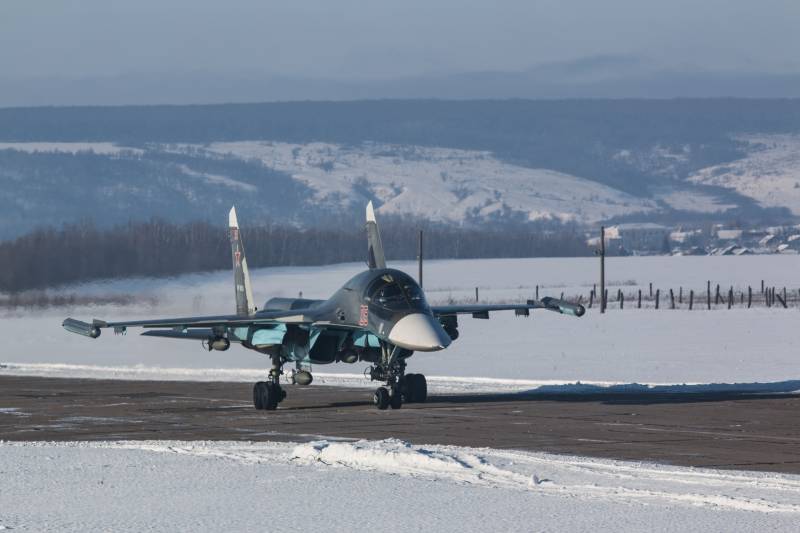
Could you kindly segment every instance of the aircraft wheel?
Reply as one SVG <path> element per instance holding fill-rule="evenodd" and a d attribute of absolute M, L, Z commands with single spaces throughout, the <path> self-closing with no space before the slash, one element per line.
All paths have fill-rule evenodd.
<path fill-rule="evenodd" d="M 256 384 L 258 391 L 258 401 L 260 401 L 261 409 L 268 410 L 275 410 L 280 399 L 282 390 L 274 385 L 273 383 L 265 382 L 260 382 Z M 254 396 L 256 393 L 254 389 Z"/>
<path fill-rule="evenodd" d="M 421 374 L 407 374 L 404 378 L 406 401 L 408 403 L 424 403 L 427 398 L 427 384 L 425 376 Z"/>
<path fill-rule="evenodd" d="M 263 401 L 263 394 L 262 389 L 266 386 L 266 382 L 256 382 L 253 388 L 253 401 L 255 409 L 260 410 L 266 409 Z"/>
<path fill-rule="evenodd" d="M 373 400 L 376 407 L 380 410 L 384 410 L 388 408 L 390 402 L 390 398 L 389 391 L 384 387 L 379 387 L 374 394 Z"/>
<path fill-rule="evenodd" d="M 390 405 L 392 409 L 400 409 L 402 406 L 402 395 L 398 388 L 390 397 Z"/>
<path fill-rule="evenodd" d="M 426 377 L 422 374 L 415 374 L 416 378 L 415 389 L 414 395 L 415 399 L 414 401 L 418 403 L 425 403 L 427 399 L 427 382 Z"/>

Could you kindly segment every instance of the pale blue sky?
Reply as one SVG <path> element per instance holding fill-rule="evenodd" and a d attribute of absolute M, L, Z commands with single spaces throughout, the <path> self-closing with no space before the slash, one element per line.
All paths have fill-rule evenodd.
<path fill-rule="evenodd" d="M 518 70 L 539 64 L 602 54 L 631 55 L 651 59 L 656 66 L 671 68 L 789 72 L 800 72 L 800 0 L 550 0 L 438 1 L 298 0 L 283 2 L 251 0 L 210 1 L 206 0 L 1 0 L 0 5 L 0 78 L 113 76 L 123 74 L 184 71 L 239 72 L 348 79 L 389 78 L 423 74 L 489 70 Z"/>

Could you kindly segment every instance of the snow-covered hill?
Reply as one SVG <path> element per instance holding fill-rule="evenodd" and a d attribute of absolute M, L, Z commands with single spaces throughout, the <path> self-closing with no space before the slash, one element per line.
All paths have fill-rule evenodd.
<path fill-rule="evenodd" d="M 268 167 L 288 173 L 315 191 L 315 201 L 339 208 L 361 206 L 369 199 L 379 200 L 381 213 L 416 216 L 439 221 L 462 222 L 468 219 L 497 218 L 519 212 L 526 220 L 555 219 L 562 221 L 594 222 L 616 216 L 655 211 L 658 207 L 655 201 L 636 197 L 590 180 L 546 169 L 529 168 L 502 162 L 489 152 L 366 143 L 357 147 L 325 143 L 296 144 L 250 141 L 243 142 L 213 143 L 205 148 L 208 152 L 258 160 Z"/>
<path fill-rule="evenodd" d="M 0 236 L 12 236 L 36 226 L 74 222 L 90 217 L 104 225 L 157 216 L 176 221 L 212 220 L 234 203 L 255 223 L 273 220 L 304 224 L 324 223 L 343 214 L 354 217 L 368 200 L 376 202 L 380 214 L 401 215 L 457 224 L 502 221 L 554 221 L 590 224 L 624 216 L 642 219 L 680 211 L 680 221 L 693 214 L 723 214 L 730 209 L 782 208 L 800 216 L 800 135 L 758 135 L 735 137 L 745 157 L 697 170 L 693 145 L 669 149 L 658 144 L 636 149 L 622 149 L 599 155 L 597 167 L 579 175 L 514 162 L 491 151 L 370 142 L 352 143 L 295 143 L 259 140 L 194 144 L 144 143 L 134 147 L 108 142 L 0 142 L 0 197 L 6 208 L 0 216 Z M 635 194 L 621 190 L 626 182 L 611 178 L 628 173 L 651 176 L 637 185 Z"/>
<path fill-rule="evenodd" d="M 786 207 L 795 215 L 800 215 L 800 135 L 790 135 L 754 135 L 737 137 L 739 141 L 746 144 L 747 156 L 729 163 L 707 167 L 693 174 L 688 180 L 693 183 L 718 186 L 732 189 L 744 196 L 752 198 L 765 207 Z"/>

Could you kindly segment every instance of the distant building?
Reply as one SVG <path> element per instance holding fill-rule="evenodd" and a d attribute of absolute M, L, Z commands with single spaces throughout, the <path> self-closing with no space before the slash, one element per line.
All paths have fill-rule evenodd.
<path fill-rule="evenodd" d="M 629 252 L 663 252 L 669 250 L 669 238 L 671 229 L 665 226 L 653 223 L 626 223 L 611 227 L 607 229 L 607 237 L 613 239 L 618 239 L 622 247 Z"/>
<path fill-rule="evenodd" d="M 778 241 L 777 235 L 772 234 L 768 234 L 761 238 L 758 243 L 762 248 L 768 248 L 776 245 Z"/>
<path fill-rule="evenodd" d="M 742 246 L 736 245 L 731 245 L 724 247 L 715 249 L 710 252 L 710 255 L 729 256 L 751 255 L 754 253 L 750 249 Z"/>
<path fill-rule="evenodd" d="M 737 241 L 741 240 L 743 232 L 741 229 L 718 229 L 716 235 L 717 239 L 727 241 Z"/>

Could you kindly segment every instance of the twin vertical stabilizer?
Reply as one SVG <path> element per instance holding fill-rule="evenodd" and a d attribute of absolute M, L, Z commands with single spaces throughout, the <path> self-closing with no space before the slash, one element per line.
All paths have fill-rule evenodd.
<path fill-rule="evenodd" d="M 372 202 L 367 203 L 366 212 L 366 226 L 368 241 L 368 265 L 370 269 L 382 269 L 386 268 L 386 262 L 378 226 L 374 211 Z"/>
<path fill-rule="evenodd" d="M 251 283 L 241 235 L 236 213 L 235 207 L 232 207 L 229 214 L 229 227 L 232 252 L 236 305 L 236 314 L 240 316 L 249 316 L 254 314 L 256 310 L 253 296 Z"/>

